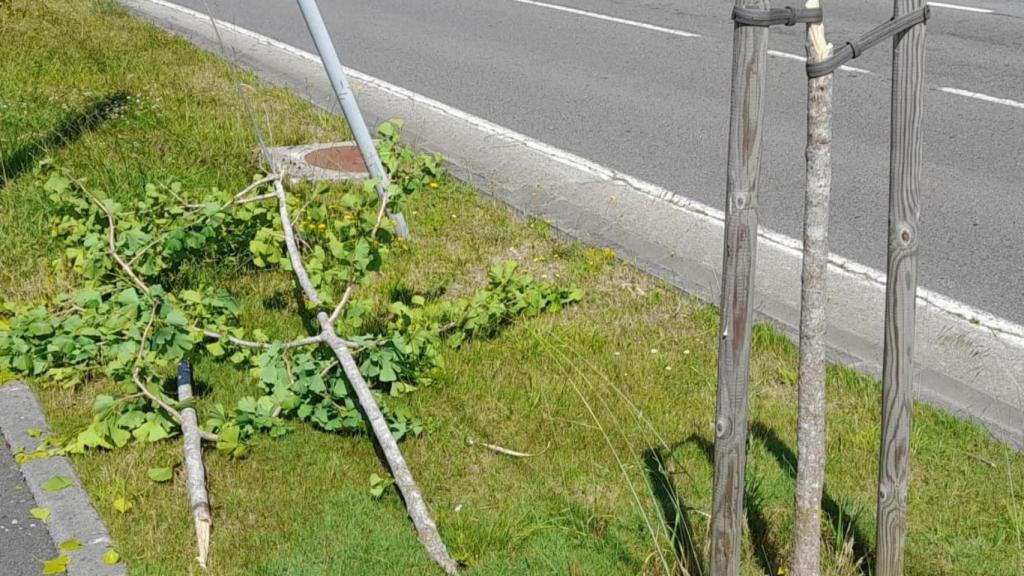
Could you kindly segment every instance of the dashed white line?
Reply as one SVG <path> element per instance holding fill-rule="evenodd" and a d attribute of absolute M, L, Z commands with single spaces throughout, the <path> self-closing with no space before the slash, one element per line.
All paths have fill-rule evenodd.
<path fill-rule="evenodd" d="M 969 12 L 987 14 L 991 14 L 995 12 L 994 10 L 951 4 L 936 2 L 928 2 L 928 6 L 958 10 Z"/>
<path fill-rule="evenodd" d="M 790 53 L 773 50 L 768 50 L 768 54 L 771 56 L 804 62 L 806 62 L 806 57 Z M 875 73 L 867 70 L 844 65 L 839 67 L 839 69 L 848 72 L 872 75 Z"/>
<path fill-rule="evenodd" d="M 683 37 L 698 38 L 702 35 L 677 29 L 668 28 L 642 22 L 615 17 L 556 4 L 552 4 L 530 0 L 510 0 L 518 3 L 555 10 L 578 15 L 621 24 Z"/>
<path fill-rule="evenodd" d="M 949 87 L 939 87 L 940 91 L 961 96 L 1017 108 L 1024 109 L 1024 102 L 1015 101 L 1010 99 L 1001 98 L 975 92 Z"/>

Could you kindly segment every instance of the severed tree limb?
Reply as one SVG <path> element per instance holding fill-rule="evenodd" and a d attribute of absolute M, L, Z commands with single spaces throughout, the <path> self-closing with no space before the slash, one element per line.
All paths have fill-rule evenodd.
<path fill-rule="evenodd" d="M 123 260 L 116 248 L 116 223 L 113 215 L 105 205 L 98 199 L 88 192 L 80 182 L 76 182 L 80 188 L 104 213 L 108 221 L 108 246 L 110 255 L 131 280 L 141 289 L 147 297 L 150 293 L 150 289 L 135 273 L 131 266 Z"/>
<path fill-rule="evenodd" d="M 287 199 L 282 182 L 278 179 L 274 181 L 275 192 L 277 196 L 279 208 L 279 214 L 284 234 L 287 251 L 290 259 L 294 274 L 308 300 L 317 306 L 321 305 L 321 300 L 306 271 L 295 238 L 294 231 L 287 207 Z"/>
<path fill-rule="evenodd" d="M 244 203 L 258 199 L 265 199 L 275 197 L 277 194 L 267 194 L 255 197 L 247 200 L 243 200 L 246 195 L 263 185 L 272 182 L 279 181 L 281 177 L 277 174 L 270 174 L 252 183 L 240 191 L 229 201 L 222 206 L 222 209 L 230 206 Z"/>
<path fill-rule="evenodd" d="M 825 356 L 828 248 L 829 199 L 831 184 L 832 94 L 833 74 L 808 80 L 805 217 L 803 242 L 798 419 L 798 459 L 793 536 L 792 576 L 820 576 L 821 504 L 824 483 L 826 453 L 825 436 L 825 394 L 826 360 Z M 807 24 L 806 48 L 809 63 L 827 59 L 832 53 L 832 46 L 826 42 L 823 24 Z M 819 0 L 807 0 L 806 8 L 819 8 Z"/>
<path fill-rule="evenodd" d="M 408 513 L 417 531 L 419 539 L 432 559 L 449 574 L 458 574 L 458 567 L 440 536 L 439 532 L 389 426 L 359 369 L 346 342 L 336 334 L 334 323 L 326 312 L 320 311 L 317 315 L 323 341 L 334 353 L 356 395 L 376 440 L 383 453 L 404 501 Z M 286 247 L 293 271 L 307 299 L 317 305 L 322 304 L 319 295 L 309 279 L 302 261 L 302 257 L 294 238 L 294 233 L 287 207 L 287 197 L 279 179 L 274 185 L 278 196 L 280 218 L 286 241 Z M 382 199 L 382 206 L 386 208 L 386 199 Z"/>
<path fill-rule="evenodd" d="M 206 489 L 205 468 L 202 457 L 201 437 L 195 408 L 188 407 L 181 410 L 184 458 L 186 470 L 186 485 L 191 505 L 196 533 L 198 553 L 197 560 L 202 568 L 206 569 L 209 554 L 212 517 L 208 494 Z M 187 361 L 182 361 L 179 367 L 177 383 L 177 396 L 180 403 L 192 399 L 191 368 Z"/>
<path fill-rule="evenodd" d="M 225 340 L 240 347 L 256 349 L 269 349 L 275 345 L 279 345 L 283 349 L 288 349 L 322 343 L 322 338 L 320 335 L 283 342 L 277 343 L 271 343 L 251 341 L 241 339 L 228 335 L 224 335 L 213 331 L 202 329 L 203 336 L 208 338 Z"/>
<path fill-rule="evenodd" d="M 471 446 L 478 445 L 483 447 L 496 453 L 512 457 L 523 458 L 527 458 L 534 457 L 536 454 L 517 451 L 496 445 L 482 442 L 478 443 L 470 439 L 466 442 Z"/>
<path fill-rule="evenodd" d="M 397 486 L 403 497 L 409 515 L 417 531 L 420 540 L 431 557 L 449 574 L 458 574 L 458 568 L 456 563 L 449 553 L 441 537 L 408 466 L 373 395 L 361 374 L 356 363 L 349 350 L 337 336 L 326 312 L 320 312 L 317 317 L 321 327 L 324 341 L 334 352 L 355 392 L 372 430 L 391 470 Z"/>
<path fill-rule="evenodd" d="M 140 362 L 145 353 L 146 348 L 149 336 L 156 318 L 157 303 L 153 302 L 150 317 L 140 339 L 139 348 L 136 357 L 132 375 L 133 380 L 142 395 L 167 412 L 179 425 L 183 425 L 183 418 L 181 413 L 157 395 L 150 391 L 141 378 L 141 367 Z M 215 434 L 200 430 L 200 437 L 204 440 L 214 442 L 218 441 L 219 437 Z"/>

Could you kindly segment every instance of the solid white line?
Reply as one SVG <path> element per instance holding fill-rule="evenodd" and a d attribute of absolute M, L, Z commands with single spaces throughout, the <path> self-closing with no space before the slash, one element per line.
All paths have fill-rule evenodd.
<path fill-rule="evenodd" d="M 664 200 L 682 209 L 724 222 L 724 212 L 659 186 L 620 172 L 499 125 L 425 96 L 346 67 L 345 72 L 362 83 L 464 122 L 480 130 L 507 140 L 519 143 L 565 165 L 585 171 L 605 180 L 618 180 L 650 196 Z M 924 288 L 918 288 L 917 299 L 939 310 L 968 319 L 985 327 L 1024 340 L 1024 327 L 1006 319 Z M 299 48 L 225 21 L 217 20 L 217 26 L 323 66 L 320 58 Z M 884 286 L 886 280 L 884 272 L 831 253 L 829 263 Z M 758 232 L 759 237 L 783 247 L 796 256 L 802 255 L 802 245 L 799 240 L 762 227 Z M 133 0 L 159 5 L 207 22 L 211 19 L 209 15 L 163 0 Z"/>
<path fill-rule="evenodd" d="M 588 11 L 555 4 L 551 4 L 532 0 L 511 0 L 511 1 L 523 4 L 546 8 L 621 24 L 683 37 L 698 38 L 702 36 L 700 34 L 669 28 L 654 25 L 642 22 L 615 17 Z"/>
<path fill-rule="evenodd" d="M 769 55 L 781 58 L 799 61 L 806 62 L 806 57 L 794 54 L 773 50 L 767 50 Z M 874 73 L 864 69 L 844 65 L 839 67 L 839 69 L 847 72 L 874 75 Z"/>
<path fill-rule="evenodd" d="M 995 97 L 980 93 L 964 90 L 948 87 L 939 87 L 940 91 L 961 96 L 1012 107 L 1024 109 L 1024 102 L 1020 102 L 1008 99 Z"/>
<path fill-rule="evenodd" d="M 949 4 L 938 2 L 928 2 L 929 6 L 951 9 L 984 14 L 991 14 L 995 12 L 994 10 L 971 7 L 953 4 Z"/>

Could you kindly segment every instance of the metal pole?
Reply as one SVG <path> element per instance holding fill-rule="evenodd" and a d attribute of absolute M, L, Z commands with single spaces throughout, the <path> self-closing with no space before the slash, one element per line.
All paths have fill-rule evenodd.
<path fill-rule="evenodd" d="M 909 470 L 916 290 L 919 205 L 919 186 L 922 154 L 921 129 L 925 35 L 925 24 L 920 24 L 894 37 L 893 58 L 887 278 L 883 366 L 882 420 L 877 509 L 877 549 L 876 574 L 880 576 L 903 576 L 906 504 L 909 487 Z M 894 14 L 898 16 L 922 7 L 925 0 L 894 0 Z"/>
<path fill-rule="evenodd" d="M 317 4 L 316 0 L 297 0 L 299 6 L 341 108 L 371 177 L 377 180 L 376 190 L 382 202 L 388 198 L 387 189 L 389 182 L 388 174 L 384 169 L 367 126 L 349 84 L 338 55 Z M 397 233 L 400 237 L 409 238 L 409 233 L 405 221 L 401 214 L 388 213 L 396 224 Z"/>
<path fill-rule="evenodd" d="M 713 506 L 711 525 L 711 575 L 716 576 L 738 576 L 740 568 L 742 532 L 750 357 L 757 236 L 757 200 L 767 59 L 768 28 L 737 25 L 734 30 L 731 108 L 729 134 L 720 336 L 718 375 Z M 738 7 L 768 9 L 768 0 L 735 0 Z"/>

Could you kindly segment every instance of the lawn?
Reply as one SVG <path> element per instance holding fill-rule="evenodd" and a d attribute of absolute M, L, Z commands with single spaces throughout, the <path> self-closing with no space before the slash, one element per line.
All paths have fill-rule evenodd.
<path fill-rule="evenodd" d="M 412 294 L 466 295 L 483 282 L 488 267 L 511 259 L 540 279 L 581 286 L 584 300 L 561 311 L 515 322 L 497 335 L 445 352 L 446 367 L 439 381 L 402 401 L 427 424 L 423 434 L 402 441 L 403 450 L 451 550 L 473 574 L 659 574 L 676 559 L 693 574 L 706 573 L 718 318 L 717 309 L 680 293 L 607 252 L 558 238 L 545 222 L 525 218 L 447 176 L 436 187 L 411 198 L 405 210 L 415 240 L 392 259 L 369 291 L 380 296 L 399 287 Z M 347 138 L 342 120 L 139 21 L 106 0 L 0 0 L 0 298 L 6 301 L 43 299 L 73 284 L 74 278 L 54 271 L 49 202 L 37 187 L 36 163 L 47 158 L 119 199 L 139 197 L 146 183 L 182 182 L 186 189 L 240 190 L 258 168 L 252 116 L 276 146 Z M 211 450 L 206 458 L 215 518 L 210 575 L 431 574 L 439 572 L 423 552 L 394 489 L 375 500 L 368 478 L 387 473 L 368 435 L 328 434 L 295 422 L 292 433 L 280 439 L 262 438 L 245 459 L 231 460 Z M 918 403 L 914 412 L 907 552 L 908 575 L 1024 575 L 1024 458 L 977 427 Z M 795 462 L 796 349 L 770 326 L 756 327 L 753 358 L 744 574 L 777 574 L 788 558 Z M 181 472 L 167 485 L 150 482 L 146 469 L 180 462 L 180 443 L 173 441 L 73 457 L 75 465 L 133 575 L 196 573 L 192 526 Z M 880 383 L 839 365 L 828 374 L 829 416 L 825 530 L 826 567 L 834 575 L 866 573 L 873 544 L 880 405 Z M 263 271 L 212 268 L 196 271 L 241 299 L 244 325 L 281 335 L 302 332 L 292 304 L 276 296 L 293 289 L 288 275 Z M 33 381 L 57 435 L 69 435 L 89 423 L 92 398 L 110 384 L 98 379 L 70 391 Z M 194 369 L 208 390 L 199 406 L 252 395 L 256 383 L 247 371 L 204 357 Z M 492 452 L 482 442 L 535 454 L 522 459 Z M 125 496 L 135 505 L 127 514 L 116 511 L 112 501 Z M 253 115 L 239 102 L 240 83 Z"/>

